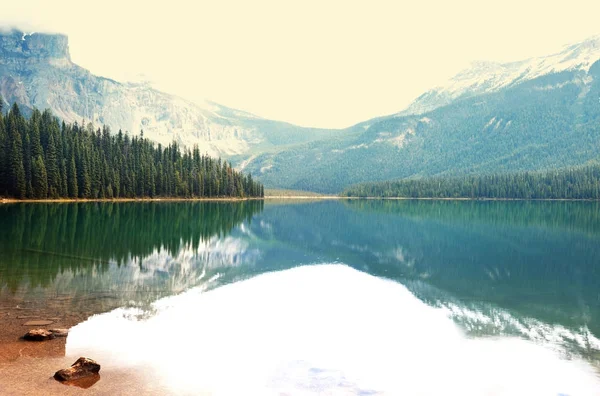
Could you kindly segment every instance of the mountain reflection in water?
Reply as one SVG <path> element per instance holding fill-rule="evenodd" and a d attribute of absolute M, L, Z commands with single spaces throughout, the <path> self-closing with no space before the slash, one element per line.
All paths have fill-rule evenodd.
<path fill-rule="evenodd" d="M 260 212 L 264 205 L 262 201 L 239 202 L 115 203 L 40 204 L 0 205 L 0 299 L 40 300 L 57 297 L 72 299 L 70 309 L 100 312 L 128 304 L 147 305 L 163 296 L 175 294 L 204 283 L 209 270 L 239 264 L 245 255 L 244 262 L 249 262 L 257 252 L 243 250 L 246 242 L 227 236 L 233 228 L 245 222 L 250 224 L 253 215 Z"/>

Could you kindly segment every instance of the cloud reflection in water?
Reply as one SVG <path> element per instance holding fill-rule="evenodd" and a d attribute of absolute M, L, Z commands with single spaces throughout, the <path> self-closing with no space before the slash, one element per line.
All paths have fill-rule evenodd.
<path fill-rule="evenodd" d="M 600 388 L 600 381 L 589 364 L 579 359 L 565 360 L 551 348 L 516 338 L 503 337 L 476 339 L 466 337 L 444 310 L 426 305 L 400 284 L 368 275 L 342 265 L 318 265 L 265 274 L 207 292 L 197 289 L 156 301 L 154 316 L 143 320 L 136 320 L 135 310 L 120 309 L 93 317 L 73 328 L 67 342 L 67 355 L 88 355 L 104 362 L 105 367 L 135 367 L 148 373 L 147 379 L 166 385 L 174 393 L 196 393 L 207 391 L 216 395 L 337 394 L 514 395 L 561 394 L 590 395 Z"/>

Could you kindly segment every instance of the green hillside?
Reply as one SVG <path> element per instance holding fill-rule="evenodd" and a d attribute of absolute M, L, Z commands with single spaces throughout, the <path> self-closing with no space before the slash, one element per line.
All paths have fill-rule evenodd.
<path fill-rule="evenodd" d="M 269 188 L 283 188 L 336 193 L 350 185 L 363 182 L 436 176 L 452 176 L 494 174 L 507 172 L 536 171 L 564 168 L 596 162 L 600 156 L 600 62 L 596 62 L 589 71 L 570 71 L 547 75 L 488 94 L 461 100 L 422 115 L 386 117 L 359 125 L 334 138 L 295 146 L 275 152 L 260 154 L 247 164 L 245 170 L 257 177 Z"/>

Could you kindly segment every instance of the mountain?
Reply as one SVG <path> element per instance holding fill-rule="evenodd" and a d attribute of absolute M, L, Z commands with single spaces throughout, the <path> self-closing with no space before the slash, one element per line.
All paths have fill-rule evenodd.
<path fill-rule="evenodd" d="M 196 103 L 158 91 L 143 83 L 123 83 L 94 75 L 87 70 L 73 63 L 70 56 L 67 36 L 59 34 L 24 33 L 18 29 L 6 32 L 0 31 L 0 93 L 8 105 L 14 102 L 26 107 L 43 109 L 49 108 L 61 119 L 68 122 L 91 122 L 97 126 L 108 125 L 114 133 L 120 129 L 136 135 L 142 128 L 146 137 L 165 145 L 174 141 L 186 146 L 199 145 L 202 152 L 225 157 L 236 154 L 250 156 L 254 153 L 267 151 L 275 147 L 301 143 L 337 134 L 338 131 L 304 128 L 281 122 L 268 120 L 211 102 Z"/>
<path fill-rule="evenodd" d="M 455 100 L 498 91 L 542 76 L 572 70 L 583 70 L 588 71 L 592 64 L 600 58 L 600 36 L 595 36 L 583 42 L 565 47 L 562 51 L 546 56 L 508 63 L 500 63 L 480 61 L 472 63 L 470 67 L 457 74 L 443 85 L 428 91 L 419 97 L 404 110 L 396 115 L 421 114 L 451 103 Z"/>
<path fill-rule="evenodd" d="M 71 61 L 67 37 L 59 34 L 27 34 L 14 30 L 0 34 L 0 93 L 7 103 L 17 102 L 27 107 L 51 108 L 58 117 L 70 122 L 83 120 L 135 133 L 143 129 L 146 137 L 164 144 L 176 141 L 183 145 L 199 145 L 201 151 L 227 158 L 239 169 L 252 174 L 269 188 L 283 188 L 335 193 L 354 183 L 434 176 L 455 176 L 504 172 L 549 170 L 598 162 L 600 147 L 600 36 L 566 47 L 558 53 L 511 63 L 478 62 L 455 76 L 446 83 L 423 94 L 405 109 L 393 115 L 372 119 L 343 130 L 311 129 L 265 119 L 211 102 L 195 103 L 155 90 L 147 84 L 124 83 L 96 76 Z"/>
<path fill-rule="evenodd" d="M 453 77 L 446 85 L 433 89 L 418 98 L 404 110 L 396 114 L 364 122 L 346 130 L 344 134 L 316 142 L 305 143 L 274 153 L 264 153 L 245 163 L 245 170 L 257 176 L 267 186 L 334 193 L 353 183 L 433 176 L 451 176 L 505 172 L 548 170 L 599 162 L 600 153 L 600 36 L 569 46 L 558 54 L 505 64 L 479 63 Z"/>

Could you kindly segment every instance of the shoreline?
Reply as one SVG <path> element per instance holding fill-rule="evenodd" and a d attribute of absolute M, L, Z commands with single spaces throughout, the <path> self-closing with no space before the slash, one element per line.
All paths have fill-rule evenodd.
<path fill-rule="evenodd" d="M 278 196 L 274 195 L 273 196 L 238 198 L 225 197 L 183 198 L 172 197 L 170 198 L 113 198 L 79 199 L 64 198 L 52 199 L 26 199 L 0 198 L 0 204 L 29 203 L 82 203 L 105 202 L 119 203 L 124 202 L 231 202 L 254 201 L 261 200 L 265 201 L 270 200 L 355 200 L 408 201 L 412 200 L 419 201 L 512 201 L 569 202 L 600 202 L 600 199 L 586 198 L 469 198 L 461 197 L 453 198 L 429 197 L 350 197 L 331 195 L 310 196 L 304 195 L 293 196 L 287 195 Z"/>
<path fill-rule="evenodd" d="M 579 201 L 588 202 L 600 202 L 600 199 L 586 198 L 488 198 L 486 197 L 476 198 L 458 197 L 454 198 L 434 197 L 341 197 L 342 199 L 361 200 L 416 200 L 439 201 L 572 201 L 581 202 Z"/>
<path fill-rule="evenodd" d="M 600 202 L 600 199 L 593 199 L 581 198 L 577 199 L 573 198 L 467 198 L 463 197 L 453 198 L 429 197 L 355 197 L 357 196 L 350 197 L 330 195 L 324 195 L 322 196 L 264 196 L 264 200 L 274 199 L 289 200 L 293 199 L 314 200 L 374 200 L 407 201 L 411 200 L 420 201 L 418 200 L 427 201 L 563 201 L 586 202 Z"/>
<path fill-rule="evenodd" d="M 260 197 L 234 198 L 229 197 L 191 198 L 164 197 L 162 198 L 108 198 L 86 199 L 59 198 L 57 199 L 26 199 L 4 198 L 0 198 L 0 204 L 23 203 L 78 203 L 101 202 L 167 202 L 190 201 L 220 201 L 227 202 L 242 201 L 261 200 L 264 198 Z"/>
<path fill-rule="evenodd" d="M 28 330 L 40 328 L 44 329 L 61 328 L 68 329 L 86 320 L 93 312 L 86 312 L 70 311 L 67 307 L 72 298 L 59 295 L 42 300 L 24 300 L 18 297 L 4 296 L 0 299 L 0 327 L 2 331 L 0 335 L 0 367 L 4 364 L 11 364 L 23 357 L 36 358 L 56 358 L 64 357 L 65 353 L 66 337 L 56 337 L 55 339 L 41 342 L 27 341 L 22 338 Z M 46 325 L 28 325 L 27 323 L 33 320 L 47 320 L 52 323 Z"/>

